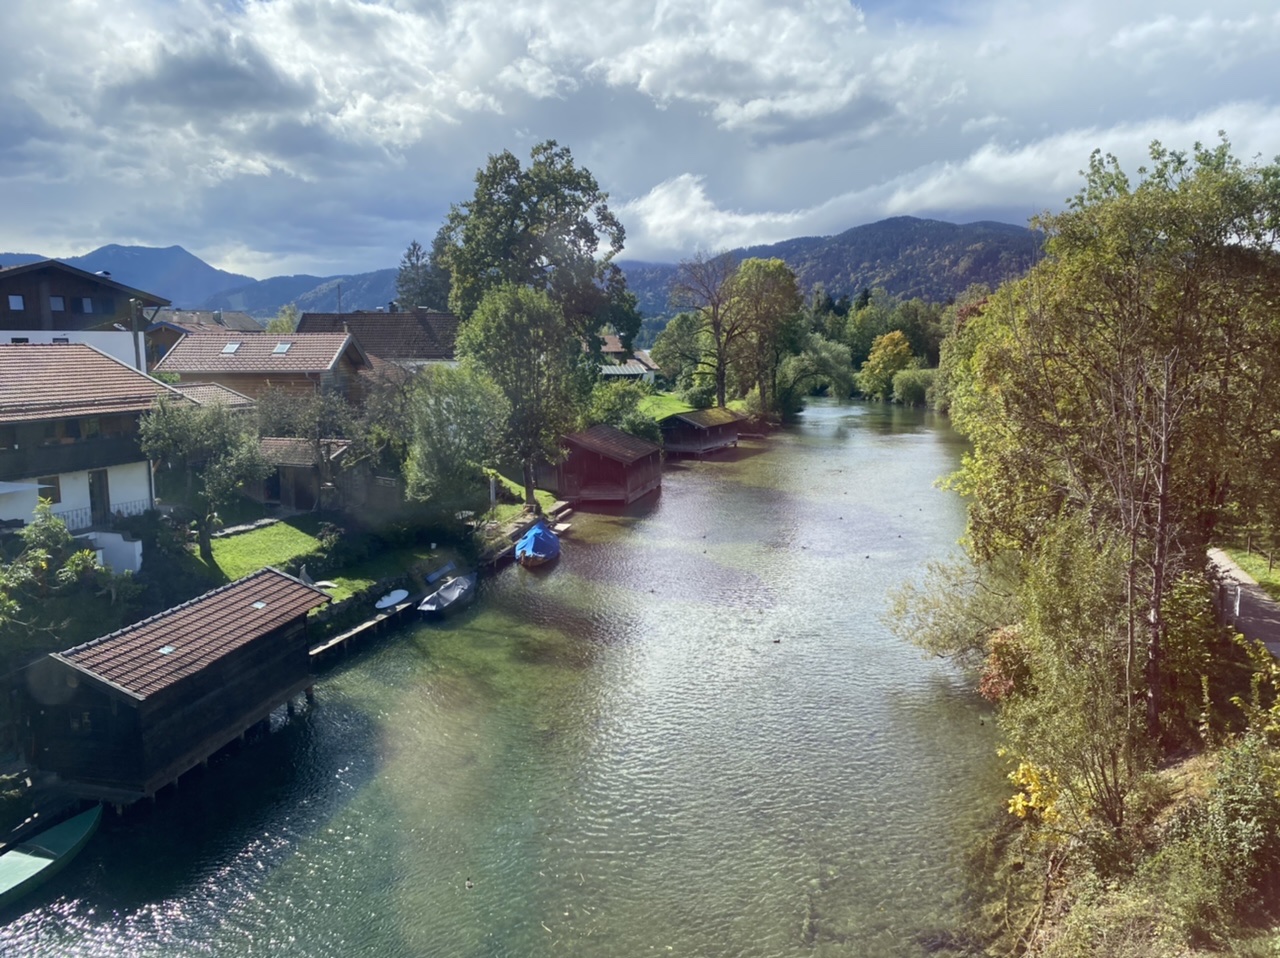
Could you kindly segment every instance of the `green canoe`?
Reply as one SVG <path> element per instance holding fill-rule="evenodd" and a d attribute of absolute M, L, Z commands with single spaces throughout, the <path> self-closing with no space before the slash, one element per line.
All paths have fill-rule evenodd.
<path fill-rule="evenodd" d="M 98 805 L 42 832 L 0 854 L 0 910 L 12 904 L 22 896 L 56 875 L 87 843 L 97 829 L 102 813 L 102 806 Z"/>

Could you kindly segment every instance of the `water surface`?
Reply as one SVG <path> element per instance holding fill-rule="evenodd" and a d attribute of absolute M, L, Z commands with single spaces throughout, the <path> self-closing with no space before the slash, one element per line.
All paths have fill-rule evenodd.
<path fill-rule="evenodd" d="M 0 953 L 20 955 L 593 956 L 917 955 L 957 920 L 962 854 L 999 792 L 990 722 L 960 675 L 891 637 L 882 620 L 887 591 L 954 547 L 963 525 L 962 503 L 933 484 L 957 465 L 961 445 L 944 424 L 923 413 L 875 406 L 818 404 L 794 428 L 716 460 L 672 465 L 658 498 L 613 514 L 577 514 L 560 562 L 544 572 L 509 568 L 483 584 L 480 600 L 463 618 L 390 636 L 320 678 L 316 703 L 250 746 L 219 758 L 149 807 L 107 824 L 81 858 L 0 931 Z"/>

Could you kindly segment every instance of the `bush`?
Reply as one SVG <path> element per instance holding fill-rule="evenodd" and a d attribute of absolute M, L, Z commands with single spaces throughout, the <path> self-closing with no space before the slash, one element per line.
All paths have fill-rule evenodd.
<path fill-rule="evenodd" d="M 922 406 L 926 404 L 936 373 L 936 369 L 905 369 L 894 374 L 892 382 L 892 393 L 894 401 L 904 405 L 915 406 Z"/>
<path fill-rule="evenodd" d="M 681 392 L 681 398 L 687 403 L 697 409 L 708 408 L 713 405 L 715 398 L 715 385 L 707 379 L 699 379 Z"/>

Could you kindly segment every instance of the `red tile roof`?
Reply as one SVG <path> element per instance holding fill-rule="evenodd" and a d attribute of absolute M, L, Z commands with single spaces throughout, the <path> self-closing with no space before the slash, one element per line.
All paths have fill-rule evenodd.
<path fill-rule="evenodd" d="M 84 344 L 0 344 L 0 422 L 36 421 L 148 411 L 158 396 L 180 397 L 180 393 L 118 360 Z"/>
<path fill-rule="evenodd" d="M 269 632 L 329 601 L 329 595 L 275 569 L 266 568 L 152 617 L 58 654 L 53 657 L 103 680 L 140 699 L 167 688 Z"/>
<path fill-rule="evenodd" d="M 299 438 L 279 437 L 261 437 L 259 441 L 259 446 L 264 458 L 272 464 L 290 466 L 311 466 L 318 464 L 317 451 L 311 440 Z M 351 440 L 335 439 L 321 440 L 321 451 L 326 451 L 330 461 L 337 461 L 351 445 Z"/>
<path fill-rule="evenodd" d="M 607 354 L 625 354 L 620 337 L 615 334 L 605 334 L 600 336 L 601 342 L 601 352 Z"/>
<path fill-rule="evenodd" d="M 218 329 L 203 329 L 182 337 L 154 368 L 156 372 L 195 373 L 224 373 L 323 372 L 333 368 L 343 354 L 350 351 L 356 364 L 367 365 L 367 358 L 350 336 L 342 333 L 309 333 L 275 334 L 236 332 Z M 240 344 L 233 352 L 225 352 L 226 347 L 234 343 Z M 280 344 L 289 344 L 287 351 L 277 353 Z"/>
<path fill-rule="evenodd" d="M 152 327 L 165 324 L 187 331 L 224 328 L 230 330 L 250 332 L 263 332 L 263 325 L 248 314 L 240 311 L 224 310 L 181 310 L 165 308 L 157 311 L 151 318 Z"/>
<path fill-rule="evenodd" d="M 455 358 L 454 347 L 459 321 L 453 314 L 421 309 L 408 311 L 388 312 L 364 311 L 345 313 L 304 313 L 299 320 L 298 331 L 312 333 L 350 331 L 368 355 L 395 362 L 449 361 Z"/>
<path fill-rule="evenodd" d="M 644 439 L 633 436 L 609 425 L 597 424 L 584 431 L 564 437 L 564 441 L 626 465 L 661 451 L 661 447 Z"/>
<path fill-rule="evenodd" d="M 255 400 L 237 391 L 218 383 L 180 382 L 171 387 L 200 405 L 221 405 L 234 409 L 247 409 L 256 406 Z"/>

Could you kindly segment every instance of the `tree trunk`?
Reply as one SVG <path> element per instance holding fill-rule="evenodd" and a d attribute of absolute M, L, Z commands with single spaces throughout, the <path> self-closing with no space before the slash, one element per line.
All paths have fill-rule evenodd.
<path fill-rule="evenodd" d="M 536 504 L 534 469 L 532 461 L 527 460 L 522 464 L 525 501 L 528 504 Z"/>
<path fill-rule="evenodd" d="M 211 566 L 215 564 L 211 546 L 211 517 L 206 515 L 197 521 L 197 529 L 199 553 L 204 561 Z"/>

